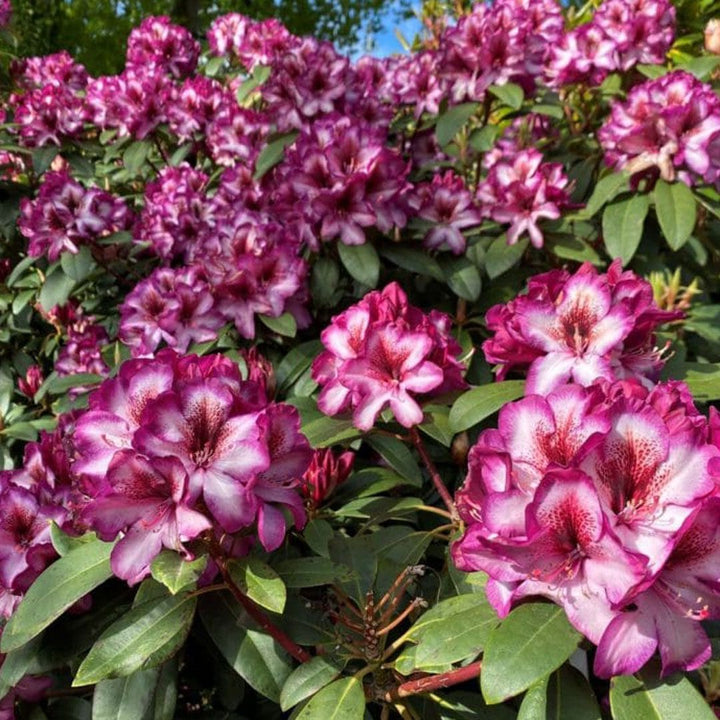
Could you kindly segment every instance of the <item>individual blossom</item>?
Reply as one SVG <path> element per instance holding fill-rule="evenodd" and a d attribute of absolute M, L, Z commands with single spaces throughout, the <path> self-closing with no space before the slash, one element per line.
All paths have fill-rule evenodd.
<path fill-rule="evenodd" d="M 206 281 L 202 277 L 198 266 L 177 268 L 158 268 L 147 278 L 141 281 L 126 297 L 120 308 L 120 321 L 119 338 L 130 347 L 133 356 L 150 355 L 163 343 L 184 353 L 192 342 L 205 342 L 216 338 L 219 330 L 226 323 L 215 307 L 215 300 Z"/>
<path fill-rule="evenodd" d="M 542 153 L 531 148 L 494 159 L 486 178 L 478 185 L 477 194 L 484 215 L 500 223 L 511 223 L 507 233 L 507 244 L 515 244 L 523 234 L 527 233 L 533 245 L 539 248 L 543 246 L 544 236 L 537 222 L 543 219 L 558 219 L 562 209 L 569 205 L 568 178 L 561 164 L 544 162 Z"/>
<path fill-rule="evenodd" d="M 430 183 L 416 184 L 409 203 L 424 226 L 428 228 L 423 239 L 423 246 L 429 249 L 448 249 L 456 255 L 462 254 L 466 246 L 466 240 L 461 230 L 480 225 L 482 221 L 482 215 L 463 179 L 452 171 L 435 175 Z"/>
<path fill-rule="evenodd" d="M 655 347 L 655 331 L 659 325 L 683 317 L 681 312 L 661 310 L 654 302 L 651 285 L 630 271 L 623 272 L 617 259 L 605 274 L 601 274 L 588 262 L 572 275 L 564 271 L 552 271 L 531 279 L 528 292 L 503 305 L 495 306 L 487 312 L 486 322 L 493 335 L 482 344 L 487 361 L 499 365 L 498 379 L 503 379 L 511 369 L 527 372 L 526 392 L 544 394 L 570 380 L 587 386 L 598 378 L 610 380 L 635 376 L 647 382 L 655 381 L 664 363 L 662 351 Z"/>
<path fill-rule="evenodd" d="M 186 28 L 172 24 L 169 18 L 165 16 L 145 18 L 140 25 L 131 31 L 128 40 L 126 60 L 126 68 L 140 68 L 149 64 L 155 64 L 175 78 L 183 78 L 194 72 L 200 52 L 200 45 Z"/>
<path fill-rule="evenodd" d="M 697 410 L 686 387 L 680 383 L 660 384 L 650 390 L 633 379 L 612 383 L 600 382 L 586 388 L 570 384 L 543 396 L 530 395 L 501 409 L 498 428 L 483 431 L 470 452 L 468 476 L 455 501 L 467 529 L 452 551 L 455 564 L 464 571 L 482 570 L 488 573 L 487 597 L 502 617 L 517 603 L 531 596 L 545 596 L 562 606 L 573 626 L 599 647 L 594 671 L 602 677 L 638 671 L 659 647 L 664 673 L 698 667 L 710 647 L 696 620 L 720 616 L 720 587 L 713 578 L 718 546 L 717 486 L 720 450 L 709 442 L 708 422 Z"/>
<path fill-rule="evenodd" d="M 231 101 L 227 95 L 227 91 L 217 80 L 200 75 L 187 78 L 180 87 L 173 91 L 173 98 L 167 110 L 169 128 L 178 138 L 181 142 L 201 138 L 204 134 L 208 125 L 222 108 Z"/>
<path fill-rule="evenodd" d="M 636 86 L 629 92 L 626 101 L 613 103 L 610 117 L 598 132 L 598 137 L 605 152 L 605 161 L 608 166 L 639 176 L 647 175 L 673 181 L 678 178 L 691 186 L 699 182 L 716 183 L 720 177 L 720 155 L 715 148 L 720 137 L 720 100 L 710 86 L 681 70 L 677 70 Z"/>
<path fill-rule="evenodd" d="M 205 143 L 212 158 L 218 165 L 231 166 L 238 164 L 253 165 L 269 134 L 269 124 L 267 115 L 258 111 L 240 107 L 233 98 L 223 103 L 206 127 Z"/>
<path fill-rule="evenodd" d="M 87 316 L 79 312 L 76 318 L 66 329 L 67 333 L 66 340 L 59 353 L 55 365 L 55 370 L 59 376 L 69 376 L 79 374 L 88 374 L 105 375 L 109 374 L 109 368 L 102 356 L 102 348 L 110 342 L 106 329 L 97 324 L 93 316 Z M 79 387 L 73 390 L 78 391 Z"/>
<path fill-rule="evenodd" d="M 449 334 L 449 320 L 439 313 L 428 316 L 410 304 L 399 286 L 395 282 L 383 290 L 370 293 L 358 303 L 334 318 L 331 325 L 320 335 L 326 350 L 313 363 L 312 376 L 323 387 L 317 405 L 329 416 L 352 410 L 354 425 L 363 430 L 369 430 L 382 410 L 389 406 L 398 422 L 407 428 L 422 423 L 423 412 L 419 402 L 441 394 L 466 387 L 461 375 L 462 365 L 458 359 L 460 348 Z"/>
<path fill-rule="evenodd" d="M 50 261 L 56 261 L 64 250 L 76 254 L 80 245 L 91 243 L 97 239 L 128 227 L 132 219 L 131 212 L 122 199 L 95 187 L 85 188 L 65 171 L 46 173 L 35 199 L 24 199 L 21 203 L 21 215 L 18 226 L 22 234 L 29 240 L 28 255 L 38 257 L 46 254 Z"/>
<path fill-rule="evenodd" d="M 121 530 L 124 534 L 111 553 L 111 567 L 115 575 L 133 585 L 149 574 L 152 561 L 164 547 L 178 552 L 191 561 L 193 557 L 183 544 L 211 528 L 212 524 L 204 514 L 191 508 L 196 498 L 190 496 L 187 472 L 180 461 L 172 457 L 156 457 L 151 460 L 130 450 L 121 450 L 113 454 L 101 492 L 85 507 L 81 517 L 83 523 L 97 531 L 102 540 L 113 541 Z"/>

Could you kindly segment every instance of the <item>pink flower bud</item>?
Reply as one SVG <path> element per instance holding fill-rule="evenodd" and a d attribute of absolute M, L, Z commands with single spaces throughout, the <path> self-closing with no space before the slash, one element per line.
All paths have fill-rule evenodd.
<path fill-rule="evenodd" d="M 33 365 L 28 368 L 24 378 L 18 378 L 18 389 L 27 397 L 32 399 L 44 380 L 42 369 L 37 365 Z"/>
<path fill-rule="evenodd" d="M 720 19 L 711 19 L 707 24 L 704 33 L 704 42 L 705 48 L 708 52 L 716 55 L 720 55 Z"/>

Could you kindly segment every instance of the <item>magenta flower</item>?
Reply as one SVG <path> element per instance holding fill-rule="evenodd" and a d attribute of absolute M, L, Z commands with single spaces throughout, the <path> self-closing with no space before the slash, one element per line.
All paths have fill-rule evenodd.
<path fill-rule="evenodd" d="M 677 70 L 634 87 L 628 94 L 626 101 L 613 104 L 610 118 L 597 134 L 605 152 L 605 160 L 608 165 L 640 176 L 644 173 L 670 181 L 678 178 L 690 185 L 702 182 L 715 183 L 720 175 L 720 159 L 712 149 L 712 143 L 720 132 L 720 100 L 710 86 L 683 71 Z"/>
<path fill-rule="evenodd" d="M 544 394 L 571 379 L 583 385 L 589 385 L 597 378 L 612 379 L 628 377 L 655 379 L 664 362 L 661 351 L 654 347 L 654 332 L 658 325 L 682 317 L 682 313 L 661 311 L 654 302 L 650 285 L 630 271 L 622 272 L 620 262 L 615 260 L 606 274 L 601 275 L 587 262 L 573 276 L 561 270 L 534 277 L 530 282 L 528 294 L 515 299 L 506 305 L 492 307 L 486 318 L 489 329 L 496 334 L 482 344 L 488 362 L 500 364 L 498 378 L 502 379 L 514 366 L 528 371 L 527 392 Z"/>
<path fill-rule="evenodd" d="M 134 585 L 149 574 L 152 561 L 164 547 L 182 553 L 188 560 L 193 558 L 183 544 L 211 528 L 211 522 L 206 516 L 190 507 L 194 500 L 190 494 L 187 474 L 180 461 L 172 457 L 146 458 L 130 450 L 121 450 L 112 457 L 102 492 L 83 510 L 82 519 L 87 525 L 97 531 L 101 539 L 112 541 L 120 531 L 124 534 L 111 553 L 111 566 L 114 574 Z"/>
<path fill-rule="evenodd" d="M 140 68 L 153 63 L 175 78 L 182 78 L 194 72 L 200 52 L 200 45 L 192 36 L 191 32 L 185 28 L 171 23 L 167 16 L 145 18 L 140 25 L 131 31 L 128 39 L 126 68 Z"/>
<path fill-rule="evenodd" d="M 393 283 L 380 292 L 369 293 L 360 302 L 335 318 L 321 336 L 326 349 L 313 363 L 313 378 L 323 387 L 318 402 L 320 409 L 331 415 L 353 409 L 353 423 L 360 429 L 370 430 L 381 410 L 389 405 L 399 423 L 407 427 L 421 423 L 424 415 L 416 396 L 426 398 L 463 388 L 465 384 L 461 374 L 462 366 L 457 358 L 460 348 L 449 334 L 449 320 L 437 312 L 427 316 L 407 302 L 407 297 L 397 284 Z"/>
<path fill-rule="evenodd" d="M 498 429 L 483 430 L 470 452 L 468 477 L 455 499 L 467 531 L 451 550 L 457 567 L 466 570 L 482 570 L 488 573 L 487 598 L 502 617 L 527 596 L 545 596 L 563 607 L 572 625 L 599 646 L 595 670 L 600 676 L 637 671 L 659 647 L 665 672 L 697 667 L 707 655 L 707 638 L 694 620 L 719 616 L 720 586 L 715 569 L 719 544 L 716 490 L 720 465 L 720 450 L 709 442 L 709 422 L 696 410 L 686 387 L 679 383 L 660 384 L 650 391 L 634 379 L 612 383 L 596 382 L 592 387 L 564 386 L 544 397 L 530 395 L 501 409 Z"/>
<path fill-rule="evenodd" d="M 544 237 L 537 223 L 541 219 L 556 219 L 560 217 L 561 210 L 569 205 L 568 179 L 559 163 L 544 163 L 542 154 L 533 148 L 514 152 L 500 158 L 494 158 L 486 179 L 478 185 L 477 196 L 485 215 L 500 223 L 511 223 L 507 233 L 508 244 L 515 244 L 524 233 L 528 234 L 533 245 L 538 248 L 543 246 Z"/>

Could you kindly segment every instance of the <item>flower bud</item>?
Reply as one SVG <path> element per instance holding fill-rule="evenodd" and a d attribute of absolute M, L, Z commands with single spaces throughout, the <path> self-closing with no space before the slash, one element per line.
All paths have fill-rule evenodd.
<path fill-rule="evenodd" d="M 33 365 L 28 368 L 24 379 L 20 377 L 17 382 L 19 391 L 29 398 L 32 399 L 37 391 L 44 381 L 44 377 L 41 368 L 37 365 Z"/>

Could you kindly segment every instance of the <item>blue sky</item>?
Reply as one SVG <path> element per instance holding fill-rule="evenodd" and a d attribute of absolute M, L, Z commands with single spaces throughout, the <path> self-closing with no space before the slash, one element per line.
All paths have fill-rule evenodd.
<path fill-rule="evenodd" d="M 398 18 L 397 13 L 394 8 L 394 3 L 389 3 L 387 11 L 383 20 L 383 29 L 373 37 L 374 46 L 371 51 L 372 55 L 382 57 L 396 53 L 405 52 L 396 35 L 397 28 L 410 43 L 416 33 L 420 31 L 421 24 L 416 16 L 406 19 Z M 352 56 L 359 56 L 367 53 L 367 48 L 361 46 Z M 412 7 L 419 10 L 419 4 Z"/>

